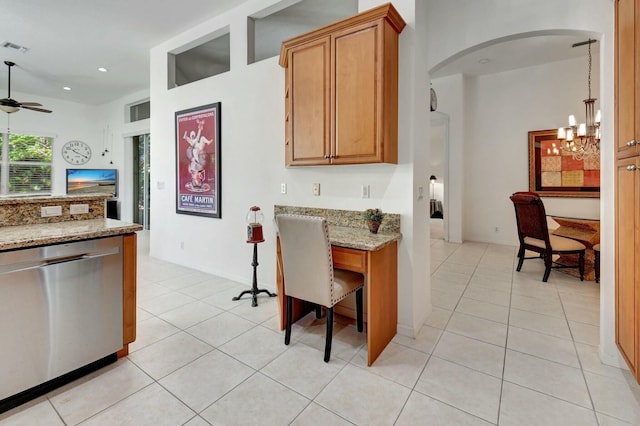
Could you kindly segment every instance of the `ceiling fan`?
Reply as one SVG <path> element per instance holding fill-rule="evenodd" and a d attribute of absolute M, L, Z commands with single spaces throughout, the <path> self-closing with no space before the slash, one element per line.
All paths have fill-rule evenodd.
<path fill-rule="evenodd" d="M 9 61 L 3 61 L 8 67 L 8 93 L 7 98 L 0 99 L 0 110 L 8 113 L 12 113 L 17 111 L 22 108 L 45 113 L 50 113 L 53 111 L 42 108 L 37 108 L 42 106 L 41 104 L 34 102 L 19 102 L 11 98 L 11 69 L 16 63 Z"/>

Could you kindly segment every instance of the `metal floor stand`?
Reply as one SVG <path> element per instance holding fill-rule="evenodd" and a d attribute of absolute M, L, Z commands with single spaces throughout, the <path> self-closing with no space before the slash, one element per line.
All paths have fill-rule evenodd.
<path fill-rule="evenodd" d="M 253 280 L 251 289 L 242 291 L 238 296 L 232 298 L 233 302 L 241 299 L 243 295 L 248 294 L 252 294 L 252 307 L 258 306 L 257 299 L 257 295 L 260 293 L 266 293 L 270 297 L 274 297 L 278 296 L 274 293 L 272 293 L 265 289 L 258 289 L 257 284 L 257 268 L 258 264 L 257 247 L 258 243 L 254 243 L 253 258 L 252 267 L 253 265 Z"/>

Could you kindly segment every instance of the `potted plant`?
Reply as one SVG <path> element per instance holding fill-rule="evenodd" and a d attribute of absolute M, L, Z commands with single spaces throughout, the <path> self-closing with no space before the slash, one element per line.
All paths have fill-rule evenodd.
<path fill-rule="evenodd" d="M 377 233 L 380 225 L 384 217 L 384 213 L 380 209 L 376 208 L 374 209 L 368 209 L 364 211 L 363 216 L 368 226 L 371 233 Z"/>

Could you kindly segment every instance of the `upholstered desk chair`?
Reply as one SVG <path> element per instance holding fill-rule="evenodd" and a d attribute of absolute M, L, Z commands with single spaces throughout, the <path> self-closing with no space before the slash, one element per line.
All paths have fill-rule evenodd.
<path fill-rule="evenodd" d="M 531 192 L 516 192 L 510 198 L 514 204 L 520 245 L 518 255 L 517 271 L 521 270 L 524 260 L 529 258 L 525 258 L 525 249 L 541 254 L 534 258 L 544 258 L 545 270 L 542 282 L 547 282 L 552 267 L 557 268 L 575 267 L 576 266 L 557 265 L 553 266 L 553 255 L 578 254 L 578 267 L 581 281 L 584 281 L 584 260 L 586 248 L 583 244 L 575 240 L 549 234 L 544 204 L 538 194 Z"/>
<path fill-rule="evenodd" d="M 289 344 L 291 335 L 292 311 L 292 297 L 326 307 L 326 335 L 324 361 L 328 362 L 330 358 L 333 328 L 333 308 L 336 303 L 355 292 L 357 317 L 357 328 L 360 333 L 363 329 L 363 297 L 364 275 L 357 273 L 334 268 L 327 224 L 325 218 L 284 214 L 275 216 L 280 240 L 283 265 L 284 289 L 286 304 L 285 346 Z"/>

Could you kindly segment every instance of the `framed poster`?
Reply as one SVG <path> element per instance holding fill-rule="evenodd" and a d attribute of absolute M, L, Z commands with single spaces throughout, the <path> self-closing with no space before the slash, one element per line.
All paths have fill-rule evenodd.
<path fill-rule="evenodd" d="M 561 142 L 557 136 L 557 129 L 529 131 L 529 191 L 538 193 L 542 197 L 585 197 L 600 198 L 600 155 L 591 156 L 583 158 L 576 158 L 569 152 L 565 152 L 556 148 L 561 146 Z"/>
<path fill-rule="evenodd" d="M 176 163 L 177 169 L 176 174 L 177 184 L 176 213 L 221 218 L 220 167 L 220 142 L 221 102 L 175 112 Z"/>

